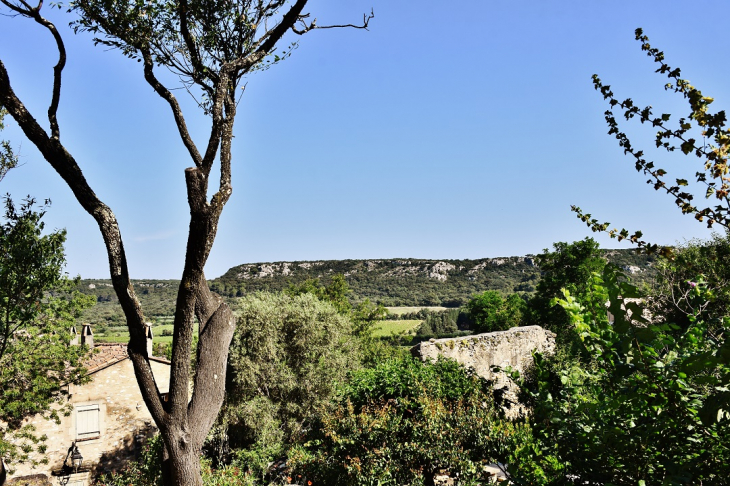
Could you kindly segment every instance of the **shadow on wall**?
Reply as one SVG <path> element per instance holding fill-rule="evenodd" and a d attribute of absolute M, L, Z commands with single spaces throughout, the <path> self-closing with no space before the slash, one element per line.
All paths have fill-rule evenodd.
<path fill-rule="evenodd" d="M 52 483 L 48 476 L 44 474 L 40 474 L 30 475 L 13 479 L 3 483 L 4 479 L 5 479 L 3 474 L 0 474 L 0 485 L 11 486 L 52 486 Z"/>
<path fill-rule="evenodd" d="M 122 443 L 112 450 L 103 453 L 100 459 L 92 468 L 92 477 L 96 478 L 108 473 L 119 471 L 131 461 L 137 460 L 147 439 L 151 438 L 156 433 L 157 429 L 154 425 L 150 425 L 132 434 L 126 436 Z"/>
<path fill-rule="evenodd" d="M 138 459 L 146 440 L 154 435 L 157 429 L 151 425 L 128 435 L 115 447 L 103 453 L 98 462 L 91 464 L 82 464 L 76 473 L 71 467 L 63 467 L 53 470 L 50 477 L 45 474 L 37 474 L 18 477 L 5 481 L 5 471 L 0 468 L 0 486 L 53 486 L 59 484 L 82 484 L 87 485 L 92 484 L 94 479 L 105 474 L 118 471 L 131 461 Z"/>

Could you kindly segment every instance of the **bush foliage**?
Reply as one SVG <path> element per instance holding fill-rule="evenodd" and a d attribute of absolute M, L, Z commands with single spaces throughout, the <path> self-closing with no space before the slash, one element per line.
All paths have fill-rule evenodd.
<path fill-rule="evenodd" d="M 225 457 L 230 449 L 254 448 L 269 455 L 277 454 L 284 444 L 295 439 L 303 428 L 332 397 L 336 383 L 344 381 L 347 372 L 359 366 L 359 345 L 353 333 L 352 321 L 338 313 L 336 308 L 308 293 L 297 295 L 259 293 L 240 299 L 237 310 L 237 329 L 230 348 L 227 384 L 227 398 L 218 422 L 213 448 Z"/>
<path fill-rule="evenodd" d="M 577 483 L 625 485 L 648 484 L 721 484 L 730 474 L 727 458 L 730 439 L 730 416 L 728 412 L 730 376 L 730 344 L 726 341 L 727 322 L 719 323 L 722 333 L 708 333 L 709 323 L 701 313 L 692 314 L 687 328 L 668 323 L 653 323 L 642 316 L 642 305 L 631 299 L 641 297 L 636 288 L 622 281 L 614 268 L 607 267 L 601 276 L 594 276 L 591 287 L 595 297 L 582 304 L 568 292 L 558 303 L 565 309 L 589 359 L 589 366 L 576 366 L 568 360 L 551 364 L 538 357 L 535 369 L 537 388 L 531 387 L 535 407 L 533 423 L 545 447 L 560 459 L 569 475 Z M 702 281 L 688 284 L 693 290 L 689 299 L 696 305 L 711 297 Z M 610 324 L 606 316 L 605 301 L 615 319 Z"/>
<path fill-rule="evenodd" d="M 490 384 L 452 361 L 442 360 L 432 364 L 407 358 L 383 362 L 376 367 L 354 373 L 337 398 L 334 407 L 306 434 L 304 444 L 290 451 L 290 462 L 295 476 L 314 485 L 428 485 L 437 469 L 444 468 L 466 485 L 486 480 L 482 467 L 489 462 L 513 463 L 515 469 L 534 478 L 544 473 L 532 462 L 518 463 L 519 454 L 529 448 L 535 449 L 529 426 L 522 422 L 512 422 L 503 418 L 491 395 Z"/>
<path fill-rule="evenodd" d="M 518 294 L 511 294 L 505 299 L 497 291 L 487 291 L 476 295 L 469 301 L 465 307 L 468 313 L 469 319 L 473 330 L 478 333 L 483 333 L 505 330 L 521 325 L 527 308 L 525 300 Z"/>

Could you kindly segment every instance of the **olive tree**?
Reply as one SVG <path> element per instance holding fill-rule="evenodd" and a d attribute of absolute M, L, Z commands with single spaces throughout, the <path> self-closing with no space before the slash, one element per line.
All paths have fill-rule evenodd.
<path fill-rule="evenodd" d="M 264 471 L 272 455 L 280 453 L 282 446 L 295 440 L 319 415 L 334 395 L 337 383 L 344 382 L 349 372 L 360 367 L 360 343 L 354 332 L 355 323 L 349 317 L 341 314 L 335 306 L 309 293 L 292 296 L 282 293 L 257 293 L 245 296 L 236 304 L 237 327 L 230 349 L 227 392 L 226 400 L 219 418 L 213 443 L 218 442 L 224 452 L 230 446 L 240 459 L 257 457 Z M 255 466 L 249 458 L 248 466 Z"/>
<path fill-rule="evenodd" d="M 228 348 L 235 329 L 235 318 L 229 307 L 206 287 L 204 268 L 215 238 L 221 213 L 232 192 L 231 172 L 233 127 L 237 109 L 236 91 L 243 77 L 262 66 L 288 31 L 301 35 L 319 28 L 348 27 L 366 28 L 371 15 L 365 17 L 362 25 L 318 26 L 304 10 L 308 0 L 158 0 L 136 1 L 104 0 L 75 0 L 70 5 L 70 11 L 76 14 L 75 29 L 92 33 L 96 43 L 118 49 L 125 55 L 140 61 L 145 80 L 170 108 L 180 136 L 193 165 L 184 171 L 190 215 L 185 260 L 175 309 L 169 401 L 163 402 L 152 374 L 145 346 L 143 310 L 130 280 L 121 232 L 115 214 L 97 196 L 87 182 L 77 161 L 63 144 L 57 113 L 61 97 L 62 77 L 67 55 L 62 37 L 55 25 L 41 14 L 43 2 L 32 5 L 25 0 L 0 0 L 1 4 L 15 16 L 29 19 L 46 28 L 53 38 L 58 52 L 58 63 L 54 66 L 52 94 L 47 114 L 49 133 L 14 92 L 6 66 L 0 60 L 0 105 L 6 109 L 25 134 L 71 189 L 80 205 L 94 218 L 104 239 L 113 286 L 125 315 L 130 336 L 129 353 L 144 400 L 164 440 L 166 459 L 166 481 L 178 485 L 202 485 L 199 460 L 200 448 L 223 402 Z M 190 134 L 180 105 L 173 93 L 156 75 L 160 66 L 177 74 L 185 88 L 201 92 L 199 105 L 210 121 L 209 135 L 201 151 Z M 190 356 L 195 320 L 199 323 L 196 372 L 190 388 Z M 211 197 L 207 197 L 215 160 L 218 164 L 218 180 Z"/>

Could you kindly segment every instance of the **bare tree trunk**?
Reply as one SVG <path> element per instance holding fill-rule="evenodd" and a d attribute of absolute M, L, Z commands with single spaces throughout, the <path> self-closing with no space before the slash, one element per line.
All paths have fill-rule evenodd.
<path fill-rule="evenodd" d="M 57 138 L 49 137 L 14 93 L 4 66 L 0 60 L 0 105 L 5 107 L 27 136 L 70 187 L 81 206 L 96 220 L 106 246 L 113 285 L 125 315 L 130 336 L 128 351 L 143 398 L 170 452 L 171 484 L 199 486 L 201 482 L 199 460 L 203 442 L 219 411 L 224 397 L 228 348 L 235 329 L 235 319 L 229 307 L 208 289 L 203 270 L 214 241 L 221 212 L 232 191 L 230 187 L 230 146 L 235 108 L 226 88 L 218 100 L 217 110 L 220 114 L 213 144 L 220 147 L 222 168 L 221 187 L 211 202 L 207 201 L 208 177 L 213 159 L 201 161 L 201 166 L 186 169 L 186 178 L 191 217 L 185 265 L 178 294 L 174 324 L 173 351 L 170 378 L 170 401 L 164 407 L 149 363 L 144 335 L 144 316 L 130 279 L 121 235 L 115 215 L 94 193 L 74 159 Z M 195 320 L 199 323 L 198 368 L 194 381 L 193 393 L 190 397 L 190 357 Z"/>
<path fill-rule="evenodd" d="M 177 485 L 202 486 L 202 476 L 200 464 L 200 450 L 185 440 L 190 436 L 185 431 L 179 430 L 170 435 L 177 437 L 177 441 L 169 445 L 165 440 L 165 451 L 168 459 L 162 463 L 167 471 L 167 474 L 163 474 L 163 480 L 166 484 Z"/>

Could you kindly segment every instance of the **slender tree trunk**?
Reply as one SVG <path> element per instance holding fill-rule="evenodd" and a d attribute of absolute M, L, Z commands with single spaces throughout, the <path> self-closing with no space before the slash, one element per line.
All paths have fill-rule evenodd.
<path fill-rule="evenodd" d="M 130 335 L 129 353 L 143 398 L 169 450 L 170 482 L 165 484 L 177 486 L 200 486 L 202 482 L 199 463 L 202 444 L 223 403 L 228 348 L 235 329 L 235 319 L 229 307 L 208 289 L 203 270 L 214 241 L 220 214 L 230 194 L 230 143 L 232 136 L 232 118 L 224 118 L 223 128 L 215 139 L 222 142 L 221 164 L 223 173 L 221 187 L 211 202 L 206 201 L 208 175 L 212 161 L 202 169 L 192 167 L 186 171 L 191 218 L 185 265 L 177 300 L 174 329 L 169 402 L 163 405 L 148 359 L 144 335 L 144 316 L 130 279 L 120 231 L 114 214 L 92 191 L 73 157 L 58 140 L 50 137 L 38 124 L 12 90 L 4 65 L 0 60 L 0 105 L 4 105 L 29 138 L 70 187 L 81 205 L 96 220 L 106 245 L 113 285 L 125 314 Z M 195 320 L 199 323 L 198 366 L 190 396 L 190 354 Z M 236 113 L 232 102 L 228 100 L 230 114 Z"/>

